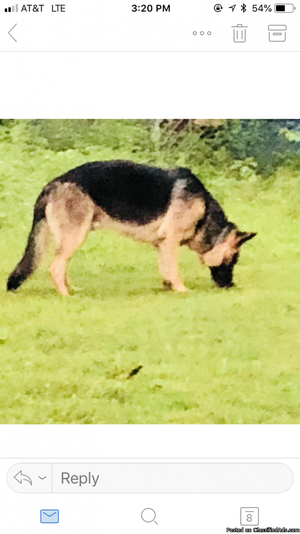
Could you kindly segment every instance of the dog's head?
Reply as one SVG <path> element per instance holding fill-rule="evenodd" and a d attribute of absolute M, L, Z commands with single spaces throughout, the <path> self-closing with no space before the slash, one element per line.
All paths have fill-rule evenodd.
<path fill-rule="evenodd" d="M 252 238 L 257 234 L 252 232 L 241 232 L 234 225 L 228 234 L 228 227 L 223 230 L 213 247 L 208 251 L 201 255 L 202 260 L 210 269 L 212 278 L 218 287 L 229 288 L 233 286 L 233 269 L 238 260 L 241 246 Z"/>

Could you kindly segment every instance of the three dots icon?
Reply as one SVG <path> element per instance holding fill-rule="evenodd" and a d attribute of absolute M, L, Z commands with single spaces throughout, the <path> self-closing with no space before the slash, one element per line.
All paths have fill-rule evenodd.
<path fill-rule="evenodd" d="M 204 31 L 200 31 L 199 33 L 200 36 L 204 36 L 205 34 L 205 32 Z M 207 30 L 206 35 L 211 36 L 212 34 L 212 32 L 210 31 L 208 31 Z M 198 32 L 197 31 L 193 31 L 193 35 L 195 36 L 198 35 Z"/>

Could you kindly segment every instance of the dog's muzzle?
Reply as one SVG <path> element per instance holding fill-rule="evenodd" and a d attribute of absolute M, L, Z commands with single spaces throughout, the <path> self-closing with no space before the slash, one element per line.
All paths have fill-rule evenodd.
<path fill-rule="evenodd" d="M 211 277 L 218 287 L 225 288 L 229 288 L 233 286 L 234 285 L 232 280 L 233 278 L 233 266 L 224 264 L 219 265 L 221 266 L 210 268 L 211 272 Z"/>

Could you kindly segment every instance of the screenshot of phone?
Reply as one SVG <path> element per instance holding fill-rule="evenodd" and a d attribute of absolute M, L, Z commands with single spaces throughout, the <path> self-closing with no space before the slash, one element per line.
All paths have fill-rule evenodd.
<path fill-rule="evenodd" d="M 1 533 L 10 534 L 71 533 L 115 533 L 216 534 L 277 532 L 300 532 L 300 329 L 300 106 L 299 101 L 300 7 L 296 2 L 264 3 L 205 0 L 174 0 L 142 4 L 121 0 L 31 4 L 1 0 L 0 24 L 1 91 L 0 116 L 0 461 Z"/>

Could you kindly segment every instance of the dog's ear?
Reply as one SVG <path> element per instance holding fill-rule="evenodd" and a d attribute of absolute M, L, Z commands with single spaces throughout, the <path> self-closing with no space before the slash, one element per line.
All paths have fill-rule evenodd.
<path fill-rule="evenodd" d="M 257 234 L 258 233 L 250 232 L 245 232 L 237 231 L 236 234 L 236 246 L 240 247 L 242 245 L 247 241 L 248 241 L 254 238 Z"/>

